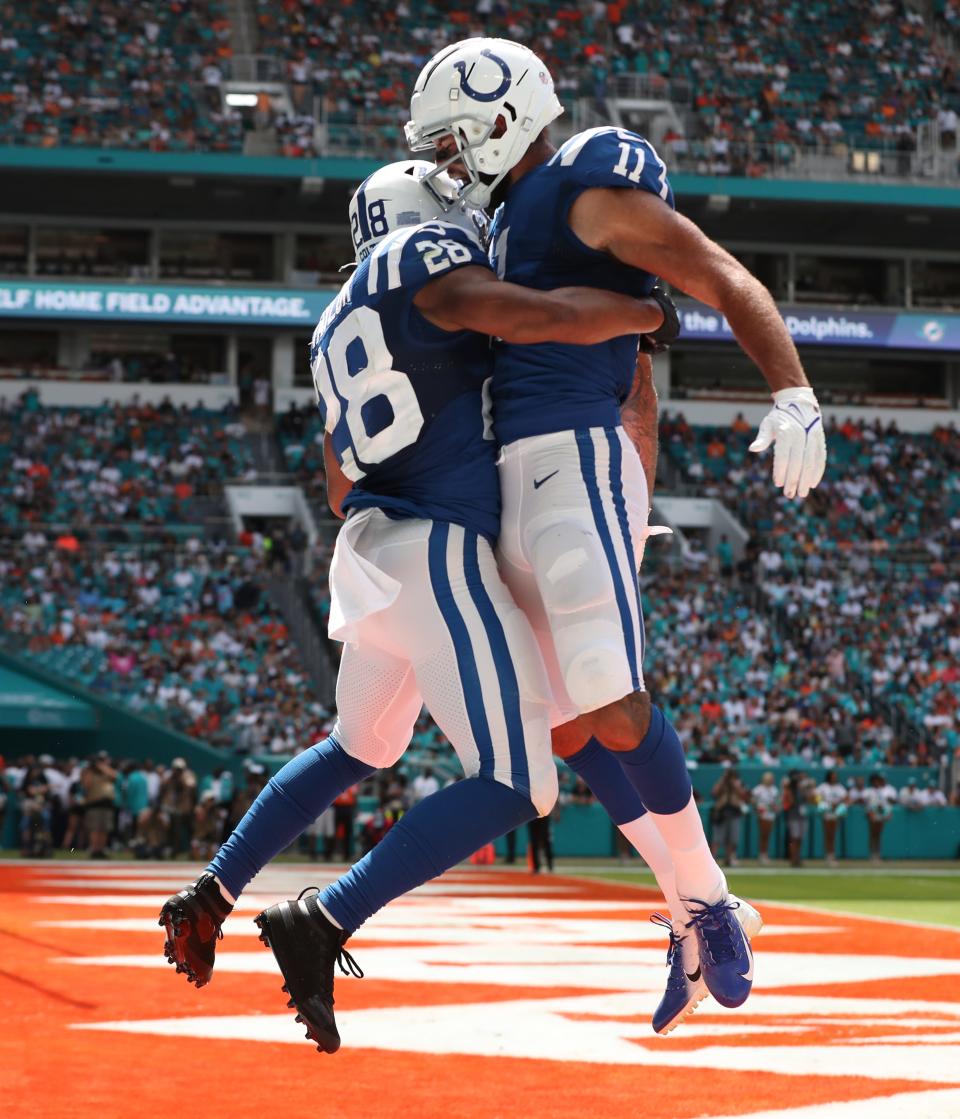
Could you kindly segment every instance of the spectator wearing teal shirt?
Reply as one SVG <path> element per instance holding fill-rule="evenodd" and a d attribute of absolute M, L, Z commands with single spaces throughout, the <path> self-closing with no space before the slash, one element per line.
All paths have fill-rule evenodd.
<path fill-rule="evenodd" d="M 134 820 L 149 804 L 149 795 L 147 775 L 139 762 L 132 762 L 128 768 L 125 777 L 123 808 L 131 814 Z"/>

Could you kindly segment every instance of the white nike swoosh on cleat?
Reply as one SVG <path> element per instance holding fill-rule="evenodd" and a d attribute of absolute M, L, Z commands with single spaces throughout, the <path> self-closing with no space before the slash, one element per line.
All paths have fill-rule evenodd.
<path fill-rule="evenodd" d="M 748 981 L 752 982 L 754 974 L 754 956 L 749 941 L 745 939 L 746 948 L 749 956 L 749 967 L 747 972 L 743 974 L 743 978 Z"/>

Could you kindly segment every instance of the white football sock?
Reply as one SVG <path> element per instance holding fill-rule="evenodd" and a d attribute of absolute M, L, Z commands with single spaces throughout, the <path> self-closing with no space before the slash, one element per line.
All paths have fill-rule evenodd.
<path fill-rule="evenodd" d="M 672 919 L 675 925 L 688 919 L 687 911 L 679 897 L 676 886 L 674 869 L 668 848 L 649 813 L 625 824 L 618 825 L 620 831 L 641 856 L 653 873 L 666 901 Z"/>
<path fill-rule="evenodd" d="M 711 853 L 696 804 L 692 795 L 688 803 L 680 812 L 667 815 L 648 813 L 666 844 L 673 864 L 677 892 L 681 898 L 696 899 L 711 904 L 721 900 L 728 893 L 725 876 Z"/>
<path fill-rule="evenodd" d="M 236 902 L 236 898 L 233 897 L 218 878 L 215 875 L 214 878 L 225 901 L 232 906 L 235 906 Z"/>

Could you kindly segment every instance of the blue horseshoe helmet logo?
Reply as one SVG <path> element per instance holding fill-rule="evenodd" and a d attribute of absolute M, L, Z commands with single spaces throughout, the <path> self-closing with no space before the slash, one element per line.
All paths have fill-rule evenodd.
<path fill-rule="evenodd" d="M 506 63 L 499 57 L 495 55 L 488 49 L 481 50 L 481 56 L 486 57 L 498 64 L 502 71 L 503 79 L 499 87 L 492 92 L 488 93 L 479 92 L 469 85 L 467 78 L 466 63 L 462 61 L 454 62 L 454 68 L 460 73 L 460 87 L 470 98 L 482 102 L 492 102 L 503 96 L 510 87 L 512 78 L 511 73 Z"/>

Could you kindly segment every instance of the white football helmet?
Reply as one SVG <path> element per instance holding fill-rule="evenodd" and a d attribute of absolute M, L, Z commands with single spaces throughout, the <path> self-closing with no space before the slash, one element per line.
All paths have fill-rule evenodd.
<path fill-rule="evenodd" d="M 480 235 L 477 223 L 458 200 L 456 183 L 447 175 L 434 176 L 430 191 L 425 190 L 423 184 L 426 175 L 436 170 L 432 164 L 422 160 L 408 160 L 386 165 L 372 174 L 358 187 L 351 200 L 348 211 L 352 237 L 356 255 L 356 264 L 361 264 L 383 238 L 398 228 L 441 219 L 469 230 L 476 238 Z"/>
<path fill-rule="evenodd" d="M 554 82 L 544 63 L 529 48 L 509 40 L 490 38 L 471 38 L 443 49 L 426 64 L 416 82 L 411 100 L 411 119 L 405 128 L 408 145 L 415 151 L 433 149 L 437 139 L 451 135 L 456 145 L 456 153 L 442 161 L 424 178 L 424 185 L 432 191 L 439 178 L 453 162 L 462 161 L 470 180 L 460 188 L 460 196 L 470 207 L 488 207 L 494 189 L 523 156 L 544 127 L 564 111 L 554 91 Z M 495 137 L 499 117 L 505 122 L 505 129 Z"/>

